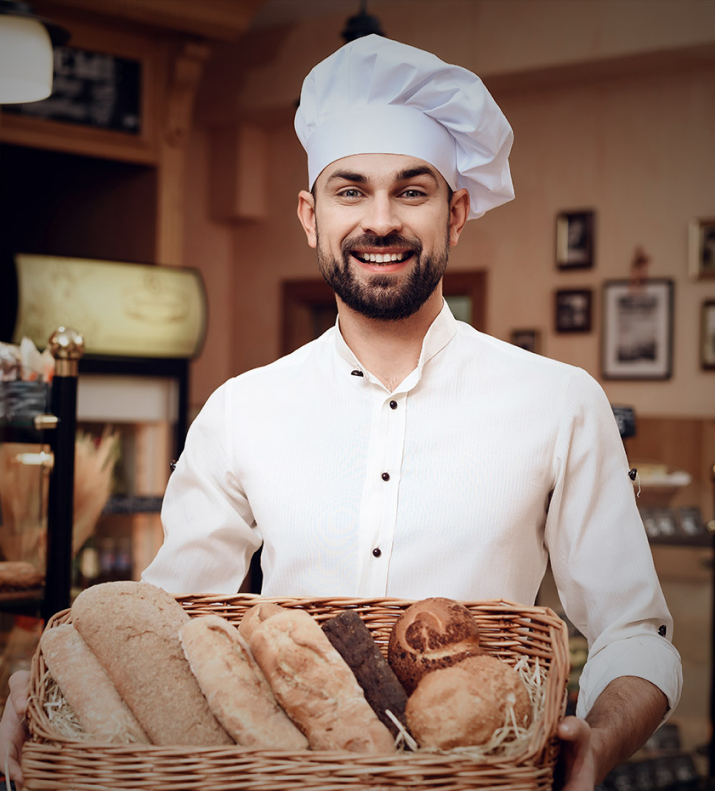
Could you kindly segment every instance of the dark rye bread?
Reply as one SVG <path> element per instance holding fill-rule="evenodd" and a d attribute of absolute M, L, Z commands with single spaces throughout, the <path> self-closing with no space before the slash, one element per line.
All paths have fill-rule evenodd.
<path fill-rule="evenodd" d="M 190 617 L 170 594 L 148 583 L 136 582 L 111 582 L 92 586 L 81 593 L 72 606 L 72 620 L 76 629 L 101 663 L 119 693 L 153 743 L 157 745 L 186 745 L 201 746 L 226 745 L 234 743 L 212 714 L 186 659 L 179 638 L 180 629 Z"/>
<path fill-rule="evenodd" d="M 385 712 L 389 710 L 406 728 L 405 708 L 407 701 L 407 694 L 376 644 L 370 632 L 356 612 L 347 610 L 322 624 L 322 628 L 332 645 L 340 654 L 351 669 L 364 693 L 366 699 L 378 717 L 394 735 L 398 736 L 398 728 Z"/>

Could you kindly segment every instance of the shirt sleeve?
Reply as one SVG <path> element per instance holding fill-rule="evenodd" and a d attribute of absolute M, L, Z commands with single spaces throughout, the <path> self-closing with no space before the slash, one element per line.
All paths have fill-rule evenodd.
<path fill-rule="evenodd" d="M 188 431 L 184 450 L 169 480 L 163 502 L 161 515 L 164 533 L 164 542 L 155 558 L 142 575 L 142 580 L 161 587 L 174 594 L 235 594 L 247 573 L 251 557 L 262 543 L 246 496 L 235 473 L 233 441 L 234 434 L 229 382 L 222 386 L 210 397 Z"/>
<path fill-rule="evenodd" d="M 554 485 L 547 517 L 545 538 L 559 595 L 569 620 L 585 635 L 589 646 L 588 660 L 581 675 L 577 715 L 584 717 L 608 683 L 619 676 L 636 676 L 652 682 L 668 697 L 669 715 L 678 703 L 683 682 L 680 657 L 672 643 L 673 623 L 660 586 L 628 471 L 628 463 L 613 413 L 601 386 L 585 372 L 577 369 L 572 373 L 565 396 L 554 451 Z"/>

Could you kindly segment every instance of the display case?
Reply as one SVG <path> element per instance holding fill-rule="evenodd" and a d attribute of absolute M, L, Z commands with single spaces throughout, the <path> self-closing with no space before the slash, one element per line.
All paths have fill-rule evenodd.
<path fill-rule="evenodd" d="M 51 336 L 49 345 L 55 364 L 51 386 L 40 381 L 0 382 L 0 507 L 2 511 L 0 536 L 0 702 L 5 703 L 8 676 L 16 670 L 25 668 L 34 651 L 43 623 L 54 613 L 69 606 L 70 600 L 72 526 L 73 518 L 75 441 L 78 363 L 83 353 L 83 337 L 72 329 L 60 328 Z"/>

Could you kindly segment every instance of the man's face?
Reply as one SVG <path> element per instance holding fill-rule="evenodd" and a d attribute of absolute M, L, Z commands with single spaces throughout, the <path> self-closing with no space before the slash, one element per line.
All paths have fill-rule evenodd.
<path fill-rule="evenodd" d="M 346 306 L 367 317 L 380 320 L 404 319 L 419 310 L 437 289 L 447 265 L 449 244 L 455 244 L 461 227 L 455 231 L 448 185 L 436 169 L 421 159 L 401 155 L 383 154 L 368 154 L 346 157 L 331 164 L 318 176 L 313 194 L 301 193 L 303 214 L 299 203 L 299 212 L 311 245 L 317 248 L 318 263 L 321 274 Z"/>

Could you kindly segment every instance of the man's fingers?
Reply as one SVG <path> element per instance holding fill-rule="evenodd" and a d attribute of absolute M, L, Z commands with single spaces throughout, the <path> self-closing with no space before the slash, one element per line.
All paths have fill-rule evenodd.
<path fill-rule="evenodd" d="M 580 718 L 573 716 L 567 716 L 558 724 L 557 737 L 564 741 L 575 742 L 587 740 L 591 729 L 586 721 Z"/>
<path fill-rule="evenodd" d="M 20 721 L 25 716 L 27 705 L 27 695 L 31 676 L 30 671 L 21 670 L 14 673 L 10 676 L 8 681 L 10 692 L 9 699 Z"/>
<path fill-rule="evenodd" d="M 27 692 L 31 674 L 27 671 L 19 671 L 10 676 L 8 683 L 10 692 L 0 723 L 0 768 L 10 779 L 15 781 L 18 789 L 22 787 L 22 776 L 20 764 L 20 758 L 23 744 L 27 737 L 27 733 L 24 722 L 27 705 Z"/>

